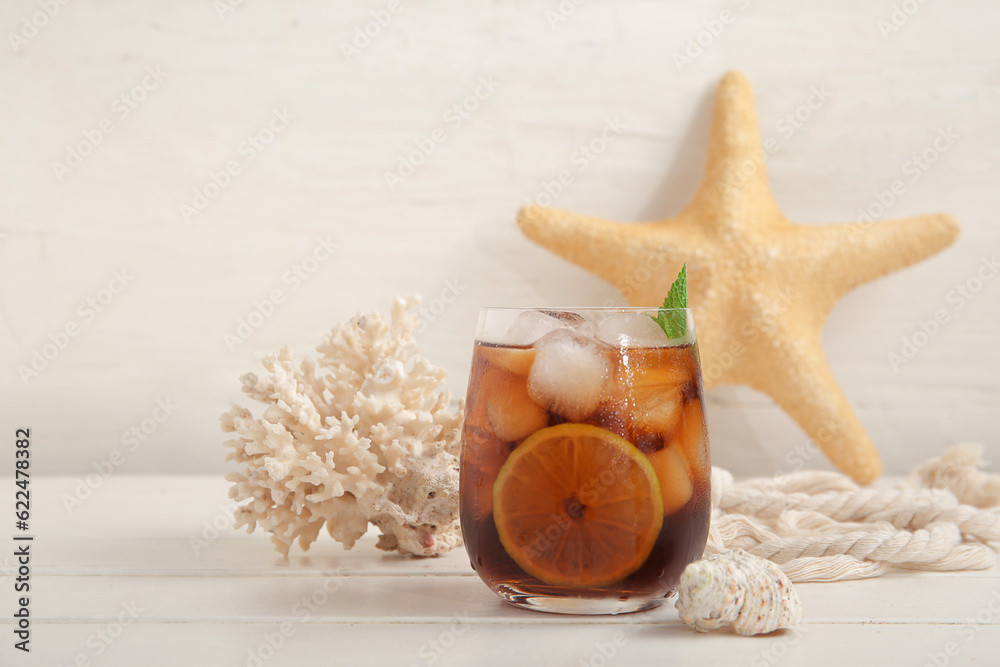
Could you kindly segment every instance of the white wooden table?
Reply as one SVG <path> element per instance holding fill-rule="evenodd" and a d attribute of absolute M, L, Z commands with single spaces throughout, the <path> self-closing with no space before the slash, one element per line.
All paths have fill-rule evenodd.
<path fill-rule="evenodd" d="M 749 639 L 726 633 L 699 635 L 681 624 L 671 603 L 655 611 L 614 617 L 557 616 L 520 610 L 502 604 L 474 575 L 462 549 L 437 559 L 416 559 L 377 552 L 371 534 L 349 553 L 324 535 L 307 555 L 295 551 L 287 561 L 275 554 L 266 535 L 233 531 L 226 483 L 218 477 L 117 476 L 102 481 L 71 513 L 65 504 L 86 480 L 73 477 L 45 477 L 32 480 L 31 654 L 13 650 L 13 547 L 0 550 L 3 565 L 0 665 L 242 666 L 315 664 L 324 665 L 586 665 L 893 665 L 994 665 L 1000 663 L 1000 571 L 946 574 L 897 572 L 877 580 L 797 586 L 806 608 L 806 622 L 796 631 Z M 2 539 L 13 545 L 13 517 Z M 13 489 L 12 479 L 4 478 L 4 489 Z"/>

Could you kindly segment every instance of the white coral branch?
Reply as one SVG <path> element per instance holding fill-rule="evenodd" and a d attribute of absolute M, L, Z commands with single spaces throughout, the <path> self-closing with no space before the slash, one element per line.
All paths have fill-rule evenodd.
<path fill-rule="evenodd" d="M 450 409 L 450 393 L 441 387 L 447 373 L 420 356 L 414 338 L 418 321 L 408 310 L 418 299 L 396 299 L 389 321 L 377 313 L 364 313 L 332 329 L 318 349 L 319 361 L 305 360 L 297 368 L 287 347 L 263 360 L 264 373 L 243 375 L 243 393 L 266 406 L 259 417 L 235 404 L 222 418 L 222 430 L 237 435 L 226 443 L 231 449 L 227 457 L 241 467 L 228 475 L 230 496 L 242 504 L 236 513 L 238 527 L 244 526 L 251 532 L 259 527 L 271 533 L 275 547 L 285 555 L 295 540 L 306 551 L 323 527 L 348 549 L 367 531 L 369 522 L 381 529 L 379 548 L 420 555 L 437 555 L 461 544 L 458 522 L 458 453 L 463 408 Z"/>

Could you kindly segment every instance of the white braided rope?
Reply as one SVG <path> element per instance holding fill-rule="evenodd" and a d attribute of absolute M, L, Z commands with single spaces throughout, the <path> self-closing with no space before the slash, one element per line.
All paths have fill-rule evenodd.
<path fill-rule="evenodd" d="M 983 472 L 980 445 L 957 445 L 941 456 L 918 467 L 900 489 L 861 489 L 844 475 L 826 472 L 799 472 L 770 479 L 756 479 L 737 483 L 727 471 L 714 468 L 712 482 L 713 517 L 707 552 L 714 553 L 739 548 L 777 563 L 792 581 L 831 581 L 879 576 L 892 567 L 940 571 L 991 568 L 997 559 L 994 551 L 986 542 L 1000 541 L 1000 475 Z"/>

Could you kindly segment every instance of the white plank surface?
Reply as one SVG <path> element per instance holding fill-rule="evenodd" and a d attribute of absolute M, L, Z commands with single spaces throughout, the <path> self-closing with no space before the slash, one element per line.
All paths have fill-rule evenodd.
<path fill-rule="evenodd" d="M 173 667 L 177 665 L 252 666 L 251 652 L 269 666 L 317 665 L 343 667 L 359 665 L 382 667 L 497 665 L 516 665 L 574 667 L 582 665 L 702 665 L 718 667 L 788 665 L 836 667 L 846 664 L 934 666 L 934 658 L 948 665 L 993 665 L 1000 640 L 994 625 L 981 629 L 967 642 L 954 626 L 874 625 L 861 626 L 813 625 L 806 631 L 753 640 L 733 636 L 703 637 L 671 625 L 597 629 L 589 625 L 564 624 L 557 629 L 532 623 L 514 624 L 501 628 L 475 625 L 395 624 L 367 626 L 298 624 L 277 651 L 267 652 L 267 637 L 280 632 L 279 624 L 191 625 L 144 623 L 130 626 L 98 657 L 96 647 L 104 646 L 95 634 L 95 626 L 58 624 L 39 626 L 50 643 L 34 657 L 39 665 L 68 665 L 81 654 L 95 665 L 135 665 L 137 658 L 150 667 Z M 953 658 L 943 651 L 953 646 Z"/>
<path fill-rule="evenodd" d="M 264 3 L 198 0 L 73 0 L 46 19 L 37 0 L 0 2 L 0 127 L 5 128 L 0 172 L 0 378 L 4 430 L 24 423 L 37 429 L 39 471 L 80 474 L 109 455 L 127 431 L 149 417 L 158 399 L 171 399 L 177 410 L 128 456 L 120 472 L 194 474 L 223 471 L 217 416 L 238 394 L 238 376 L 284 343 L 307 352 L 332 324 L 366 308 L 386 310 L 394 294 L 419 291 L 431 307 L 421 342 L 428 356 L 449 370 L 454 393 L 464 393 L 477 309 L 484 305 L 597 304 L 616 297 L 611 287 L 531 244 L 515 230 L 514 212 L 566 168 L 575 171 L 557 206 L 628 222 L 666 217 L 687 203 L 703 168 L 712 89 L 725 69 L 743 68 L 757 86 L 761 132 L 781 143 L 767 164 L 777 199 L 790 218 L 807 223 L 855 220 L 897 178 L 909 179 L 887 216 L 945 210 L 957 215 L 965 231 L 957 244 L 931 261 L 856 291 L 835 308 L 824 334 L 831 364 L 893 472 L 901 473 L 956 440 L 980 440 L 997 453 L 995 417 L 1000 403 L 1000 281 L 990 279 L 961 308 L 953 296 L 1000 248 L 995 212 L 1000 206 L 1000 148 L 996 119 L 1000 80 L 999 5 L 991 0 L 912 3 L 916 13 L 900 15 L 897 0 L 804 3 L 791 0 L 591 0 L 581 4 L 548 0 L 406 2 L 360 53 L 346 59 L 342 47 L 388 6 L 385 0 L 331 4 L 317 0 Z M 717 463 L 750 475 L 794 466 L 805 436 L 766 399 L 745 390 L 720 390 L 711 394 L 708 409 Z M 886 358 L 941 308 L 951 319 L 910 361 L 894 371 Z M 413 175 L 390 191 L 384 175 L 440 127 L 448 137 Z M 246 342 L 230 351 L 223 337 L 277 288 L 284 299 Z M 80 330 L 26 386 L 16 369 L 73 323 Z M 241 169 L 188 225 L 180 212 L 230 160 Z M 582 168 L 573 153 L 599 133 L 610 117 L 628 126 L 603 154 Z M 904 170 L 949 126 L 960 138 L 915 180 Z M 108 120 L 114 126 L 70 174 L 57 174 L 53 166 Z M 266 128 L 276 107 L 295 116 L 262 151 L 241 150 L 242 142 Z M 327 234 L 339 247 L 299 284 L 285 275 L 311 257 Z M 497 82 L 459 126 L 444 115 L 475 92 L 482 76 Z M 123 268 L 132 278 L 99 312 L 87 306 Z M 819 86 L 830 98 L 790 133 L 788 122 Z M 700 38 L 707 46 L 691 63 L 678 68 L 676 56 Z M 825 467 L 823 456 L 810 456 L 809 467 Z M 724 10 L 734 18 L 719 28 Z"/>
<path fill-rule="evenodd" d="M 74 477 L 44 477 L 33 481 L 32 654 L 27 657 L 10 649 L 8 609 L 0 615 L 4 643 L 0 650 L 0 665 L 61 665 L 74 663 L 109 666 L 166 665 L 270 665 L 320 664 L 325 665 L 609 665 L 684 664 L 741 665 L 933 664 L 942 655 L 949 665 L 990 664 L 1000 647 L 1000 571 L 934 574 L 899 571 L 876 580 L 797 586 L 806 609 L 806 621 L 798 630 L 747 639 L 727 633 L 700 635 L 683 626 L 671 604 L 652 611 L 612 617 L 574 617 L 528 612 L 502 604 L 470 570 L 463 549 L 432 560 L 405 558 L 377 552 L 371 534 L 349 553 L 324 536 L 307 555 L 296 551 L 287 561 L 276 556 L 264 534 L 244 535 L 222 525 L 218 537 L 204 531 L 220 514 L 227 484 L 216 477 L 117 476 L 70 514 L 60 499 L 74 490 Z M 5 606 L 11 605 L 9 561 L 1 561 Z M 189 543 L 193 535 L 209 541 L 196 552 Z M 0 479 L 6 489 L 13 481 Z"/>

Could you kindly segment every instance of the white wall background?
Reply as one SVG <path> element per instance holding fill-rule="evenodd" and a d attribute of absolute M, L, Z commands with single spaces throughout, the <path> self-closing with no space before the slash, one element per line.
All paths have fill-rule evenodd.
<path fill-rule="evenodd" d="M 777 199 L 790 219 L 802 222 L 852 221 L 898 178 L 906 183 L 887 216 L 948 210 L 964 225 L 959 243 L 929 261 L 855 291 L 833 311 L 824 333 L 831 364 L 893 472 L 901 472 L 955 441 L 976 440 L 998 453 L 1000 280 L 989 281 L 960 309 L 947 296 L 1000 250 L 1000 129 L 1000 6 L 993 2 L 726 0 L 693 1 L 591 0 L 581 5 L 553 0 L 409 2 L 349 61 L 341 50 L 389 1 L 245 3 L 219 15 L 223 0 L 72 0 L 47 20 L 39 2 L 6 0 L 0 14 L 0 355 L 3 438 L 22 425 L 34 428 L 35 472 L 81 474 L 121 447 L 121 435 L 150 416 L 159 398 L 176 403 L 175 413 L 119 465 L 120 472 L 222 472 L 225 468 L 217 415 L 239 396 L 238 376 L 282 344 L 309 351 L 331 325 L 363 309 L 387 310 L 393 295 L 417 291 L 431 301 L 456 282 L 462 292 L 421 335 L 425 354 L 451 372 L 451 389 L 463 394 L 477 310 L 482 305 L 599 304 L 616 295 L 610 286 L 528 242 L 515 228 L 514 212 L 563 169 L 574 169 L 574 181 L 555 201 L 560 207 L 628 222 L 675 214 L 693 192 L 703 169 L 712 92 L 725 69 L 742 68 L 756 85 L 762 134 L 781 141 L 768 166 Z M 749 475 L 824 464 L 795 425 L 762 396 L 739 387 L 712 391 L 708 409 L 716 463 Z M 276 288 L 286 299 L 245 343 L 230 351 L 223 336 Z M 426 162 L 391 192 L 383 175 L 439 127 L 448 135 Z M 894 370 L 886 358 L 941 308 L 951 319 L 909 362 Z M 241 171 L 188 225 L 178 209 L 233 159 Z M 80 332 L 26 385 L 16 371 L 56 333 L 75 323 Z M 599 134 L 609 118 L 628 127 L 584 172 L 576 171 L 573 151 Z M 240 151 L 241 142 L 266 126 L 276 107 L 295 117 L 254 160 Z M 326 236 L 341 245 L 299 288 L 282 280 Z M 916 181 L 904 173 L 908 160 L 931 146 L 942 127 L 960 137 Z M 457 128 L 443 114 L 475 91 L 481 76 L 497 81 L 496 90 Z M 790 136 L 777 124 L 806 101 L 814 87 L 826 88 L 830 99 Z M 78 305 L 101 291 L 123 269 L 135 278 L 92 320 Z M 98 146 L 68 173 L 57 174 L 54 165 L 107 118 Z M 150 67 L 165 75 L 132 109 L 115 102 L 141 84 Z M 681 69 L 674 60 L 701 33 L 704 51 Z M 732 22 L 714 23 L 727 10 Z"/>

